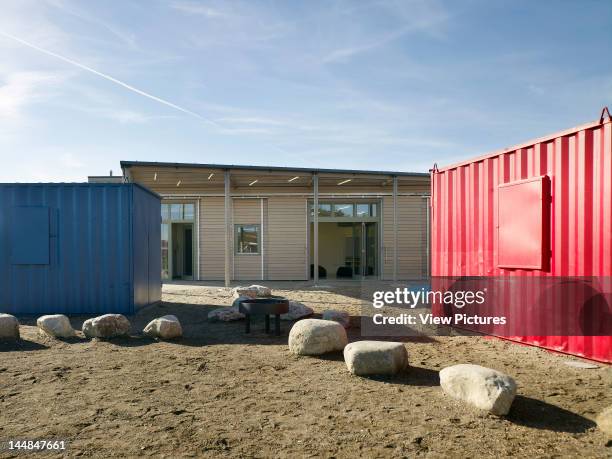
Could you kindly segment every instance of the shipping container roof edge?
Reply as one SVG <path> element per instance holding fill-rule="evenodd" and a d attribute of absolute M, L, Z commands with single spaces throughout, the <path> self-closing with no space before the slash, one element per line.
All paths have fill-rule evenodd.
<path fill-rule="evenodd" d="M 542 137 L 533 139 L 516 145 L 491 152 L 474 158 L 469 159 L 443 167 L 436 169 L 436 172 L 442 172 L 447 171 L 495 157 L 520 149 L 529 147 L 538 143 L 546 142 L 557 138 L 573 134 L 579 131 L 597 127 L 603 125 L 612 123 L 612 118 L 608 118 L 605 122 L 602 117 L 599 120 L 587 123 L 557 132 L 546 135 Z"/>
<path fill-rule="evenodd" d="M 91 187 L 110 187 L 133 186 L 137 187 L 161 200 L 161 196 L 152 190 L 138 183 L 133 182 L 125 183 L 118 183 L 106 182 L 102 183 L 88 182 L 45 182 L 29 183 L 25 182 L 7 183 L 0 183 L 0 187 L 5 186 L 22 186 L 26 187 L 39 186 L 68 186 Z"/>
<path fill-rule="evenodd" d="M 347 169 L 335 169 L 313 168 L 293 167 L 271 166 L 228 165 L 220 164 L 184 163 L 160 162 L 136 161 L 120 161 L 121 168 L 124 169 L 137 166 L 152 167 L 178 168 L 185 167 L 212 169 L 231 170 L 231 169 L 240 170 L 272 171 L 320 173 L 336 173 L 353 174 L 376 175 L 388 175 L 418 177 L 429 177 L 429 173 L 425 172 L 410 172 L 388 171 L 355 170 Z"/>

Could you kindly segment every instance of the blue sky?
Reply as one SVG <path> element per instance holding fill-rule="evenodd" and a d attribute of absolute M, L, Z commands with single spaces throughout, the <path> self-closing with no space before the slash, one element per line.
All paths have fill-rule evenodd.
<path fill-rule="evenodd" d="M 0 18 L 0 181 L 83 181 L 87 175 L 119 174 L 119 160 L 137 160 L 425 171 L 434 163 L 447 164 L 598 118 L 602 105 L 612 105 L 612 2 L 607 0 L 475 1 L 243 1 L 140 0 L 136 1 L 2 0 Z"/>

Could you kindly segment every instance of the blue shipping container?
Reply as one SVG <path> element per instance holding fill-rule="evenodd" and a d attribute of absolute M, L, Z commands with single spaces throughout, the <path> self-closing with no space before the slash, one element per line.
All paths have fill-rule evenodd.
<path fill-rule="evenodd" d="M 160 196 L 137 184 L 91 183 L 58 183 L 54 184 L 0 184 L 0 312 L 15 314 L 36 314 L 55 313 L 72 314 L 133 313 L 138 308 L 161 300 L 161 237 Z"/>

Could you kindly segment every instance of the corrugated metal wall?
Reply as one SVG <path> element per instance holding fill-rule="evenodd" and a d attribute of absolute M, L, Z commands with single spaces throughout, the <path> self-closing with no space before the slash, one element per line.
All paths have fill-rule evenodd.
<path fill-rule="evenodd" d="M 612 126 L 610 120 L 602 123 L 593 123 L 465 163 L 432 172 L 432 276 L 612 276 Z M 542 270 L 500 268 L 497 264 L 498 243 L 496 238 L 497 218 L 497 191 L 500 184 L 546 175 L 551 179 L 551 200 L 548 242 L 551 251 L 549 265 Z M 605 361 L 612 361 L 612 337 L 523 336 L 516 340 L 568 353 Z M 523 314 L 528 318 L 531 311 L 524 310 Z"/>
<path fill-rule="evenodd" d="M 134 212 L 133 191 L 139 185 L 117 184 L 1 184 L 0 189 L 0 311 L 17 314 L 66 313 L 70 314 L 129 313 L 134 312 L 134 275 L 144 279 L 142 264 L 133 265 L 133 222 Z M 31 238 L 49 245 L 49 259 L 38 264 L 16 258 L 15 249 L 24 238 Z M 40 231 L 31 228 L 27 221 L 9 218 L 23 213 L 24 208 L 35 209 L 48 213 L 49 226 Z M 147 266 L 147 283 L 153 290 L 146 295 L 156 302 L 155 277 L 159 289 L 160 269 L 148 274 L 156 265 Z M 139 188 L 141 192 L 153 197 L 141 215 L 156 213 L 157 233 L 159 237 L 159 199 Z M 151 260 L 160 260 L 160 244 L 157 236 L 157 242 L 141 250 L 139 256 L 147 253 Z"/>
<path fill-rule="evenodd" d="M 133 198 L 133 217 L 132 221 L 134 238 L 133 245 L 133 295 L 134 307 L 138 308 L 161 300 L 161 225 L 160 198 L 149 191 L 139 186 L 132 186 Z"/>

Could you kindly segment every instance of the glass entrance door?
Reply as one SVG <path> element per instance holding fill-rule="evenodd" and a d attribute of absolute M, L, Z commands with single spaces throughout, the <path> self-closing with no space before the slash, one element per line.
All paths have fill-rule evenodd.
<path fill-rule="evenodd" d="M 380 215 L 378 202 L 366 201 L 349 202 L 342 200 L 334 200 L 327 202 L 320 202 L 317 209 L 318 217 L 318 266 L 314 267 L 314 226 L 313 222 L 314 206 L 310 204 L 309 229 L 309 257 L 311 278 L 317 268 L 319 279 L 325 278 L 332 279 L 359 279 L 378 276 L 379 270 L 379 254 L 380 238 L 379 229 Z"/>
<path fill-rule="evenodd" d="M 347 266 L 351 267 L 353 277 L 368 277 L 377 275 L 378 234 L 376 222 L 357 222 L 352 224 L 352 239 L 350 243 L 350 257 L 347 257 Z"/>
<path fill-rule="evenodd" d="M 363 267 L 362 276 L 366 277 L 371 276 L 377 276 L 378 240 L 377 223 L 373 222 L 362 222 L 362 251 Z"/>

